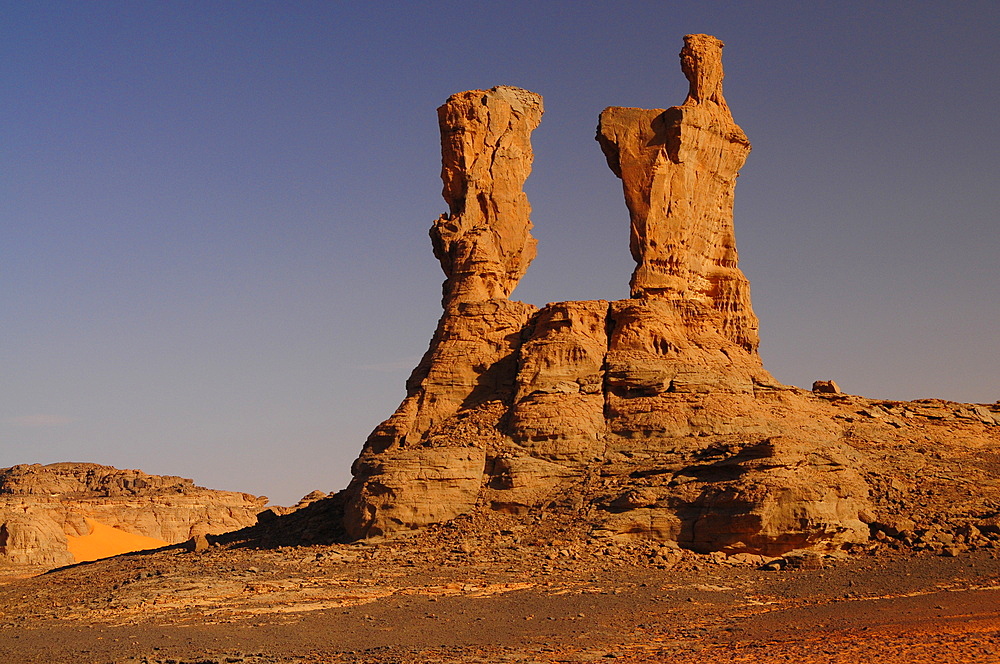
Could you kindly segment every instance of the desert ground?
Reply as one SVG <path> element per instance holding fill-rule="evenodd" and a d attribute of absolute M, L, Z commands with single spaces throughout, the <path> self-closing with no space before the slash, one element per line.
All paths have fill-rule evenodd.
<path fill-rule="evenodd" d="M 495 517 L 492 523 L 453 523 L 395 540 L 309 546 L 267 546 L 217 542 L 201 551 L 175 546 L 66 567 L 28 578 L 6 577 L 0 588 L 0 662 L 31 664 L 196 664 L 298 662 L 790 662 L 1000 662 L 1000 556 L 995 548 L 952 556 L 898 551 L 879 545 L 844 556 L 790 555 L 762 567 L 759 558 L 696 554 L 647 542 L 600 542 L 577 537 L 557 519 L 541 520 L 533 527 Z"/>

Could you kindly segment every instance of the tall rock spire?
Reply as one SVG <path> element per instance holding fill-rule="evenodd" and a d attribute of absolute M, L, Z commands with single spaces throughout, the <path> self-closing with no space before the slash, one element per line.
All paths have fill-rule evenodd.
<path fill-rule="evenodd" d="M 456 437 L 453 419 L 460 411 L 510 399 L 514 393 L 518 350 L 525 327 L 536 310 L 535 306 L 507 299 L 535 256 L 537 243 L 530 234 L 530 205 L 522 187 L 530 172 L 533 158 L 529 135 L 540 124 L 543 108 L 541 96 L 520 88 L 500 86 L 487 90 L 475 90 L 454 94 L 437 110 L 441 135 L 443 195 L 450 210 L 435 220 L 430 231 L 434 252 L 447 276 L 443 286 L 443 313 L 427 351 L 407 382 L 407 395 L 395 413 L 371 433 L 353 469 L 354 478 L 348 490 L 345 525 L 351 536 L 368 536 L 445 520 L 467 511 L 476 501 L 485 463 L 485 447 L 467 445 L 468 430 Z M 485 417 L 495 425 L 498 416 L 487 407 Z"/>
<path fill-rule="evenodd" d="M 613 172 L 621 179 L 631 219 L 630 250 L 637 264 L 631 280 L 632 297 L 702 302 L 722 314 L 721 329 L 726 338 L 754 353 L 758 344 L 758 323 L 751 307 L 748 281 L 737 266 L 737 255 L 733 225 L 733 201 L 737 175 L 750 150 L 750 143 L 732 117 L 722 93 L 722 41 L 707 35 L 686 35 L 680 55 L 682 69 L 689 82 L 689 94 L 683 104 L 665 110 L 611 107 L 601 113 L 597 137 Z"/>

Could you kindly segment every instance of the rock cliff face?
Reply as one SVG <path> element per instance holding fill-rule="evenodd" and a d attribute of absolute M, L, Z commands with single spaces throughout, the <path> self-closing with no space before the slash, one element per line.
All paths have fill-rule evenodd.
<path fill-rule="evenodd" d="M 637 264 L 628 301 L 555 302 L 541 309 L 507 299 L 535 252 L 522 185 L 531 164 L 529 134 L 541 117 L 539 96 L 509 87 L 453 95 L 439 111 L 443 147 L 445 198 L 451 208 L 431 228 L 434 250 L 446 273 L 443 314 L 428 351 L 407 384 L 408 395 L 396 413 L 371 434 L 353 468 L 354 478 L 344 494 L 344 527 L 350 537 L 361 538 L 414 529 L 476 511 L 494 510 L 531 518 L 555 509 L 575 516 L 594 537 L 657 539 L 699 551 L 777 555 L 793 549 L 841 549 L 867 542 L 873 521 L 894 509 L 885 488 L 911 432 L 899 417 L 858 432 L 854 416 L 866 401 L 835 393 L 815 393 L 778 384 L 762 366 L 748 283 L 737 264 L 732 211 L 736 177 L 751 148 L 722 97 L 721 41 L 706 35 L 688 35 L 679 57 L 691 88 L 683 105 L 664 110 L 609 108 L 601 113 L 597 137 L 613 173 L 621 178 L 631 222 L 630 247 Z M 974 434 L 1000 445 L 990 419 Z M 983 485 L 1000 501 L 1000 481 Z"/>
<path fill-rule="evenodd" d="M 86 463 L 58 463 L 48 465 L 26 464 L 0 470 L 0 561 L 17 564 L 52 566 L 71 563 L 75 560 L 67 547 L 69 537 L 86 536 L 91 530 L 88 519 L 110 527 L 172 543 L 182 542 L 195 535 L 226 532 L 254 524 L 267 499 L 242 493 L 211 490 L 195 486 L 192 480 L 177 477 L 149 475 L 138 470 L 120 470 L 112 467 Z"/>

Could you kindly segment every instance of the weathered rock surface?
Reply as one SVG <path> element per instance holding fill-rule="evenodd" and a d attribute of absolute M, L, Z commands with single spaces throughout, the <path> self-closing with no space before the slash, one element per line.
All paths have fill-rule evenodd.
<path fill-rule="evenodd" d="M 630 249 L 637 265 L 631 281 L 632 297 L 654 297 L 698 303 L 721 314 L 719 332 L 751 352 L 758 344 L 758 324 L 750 304 L 749 283 L 738 267 L 733 221 L 735 179 L 751 148 L 748 139 L 733 119 L 722 93 L 722 41 L 707 35 L 687 35 L 681 55 L 682 68 L 691 88 L 683 105 L 664 110 L 611 107 L 601 113 L 597 137 L 613 172 L 622 179 L 626 203 L 631 217 Z"/>
<path fill-rule="evenodd" d="M 454 303 L 508 298 L 536 254 L 536 241 L 530 235 L 530 205 L 522 187 L 530 172 L 533 158 L 529 135 L 540 123 L 543 110 L 541 96 L 511 86 L 499 86 L 488 91 L 474 90 L 453 95 L 438 111 L 442 143 L 442 166 L 443 194 L 450 210 L 434 222 L 431 232 L 434 251 L 447 277 L 444 287 L 444 305 L 446 309 Z"/>
<path fill-rule="evenodd" d="M 444 195 L 450 210 L 433 223 L 431 235 L 434 251 L 447 277 L 442 290 L 444 311 L 427 352 L 407 382 L 407 396 L 395 414 L 373 432 L 353 470 L 361 480 L 353 482 L 347 507 L 349 532 L 358 537 L 423 525 L 458 516 L 475 504 L 485 458 L 481 444 L 447 451 L 439 448 L 466 447 L 452 440 L 432 442 L 432 433 L 460 412 L 513 394 L 522 331 L 537 308 L 507 299 L 535 255 L 535 241 L 530 234 L 530 206 L 521 187 L 529 174 L 533 157 L 529 135 L 542 118 L 542 97 L 525 90 L 502 86 L 486 91 L 477 90 L 453 95 L 438 111 L 442 143 Z"/>
<path fill-rule="evenodd" d="M 748 282 L 738 267 L 732 215 L 735 179 L 751 147 L 722 98 L 721 41 L 706 35 L 688 35 L 680 56 L 691 89 L 683 105 L 665 110 L 607 108 L 601 115 L 597 138 L 614 173 L 621 178 L 631 222 L 631 250 L 637 263 L 629 300 L 558 302 L 541 309 L 506 299 L 534 254 L 522 187 L 530 162 L 528 138 L 542 107 L 537 95 L 505 87 L 454 95 L 441 110 L 445 192 L 451 211 L 431 229 L 435 252 L 446 272 L 444 312 L 428 351 L 407 384 L 408 395 L 396 413 L 372 433 L 353 469 L 355 479 L 342 495 L 345 531 L 352 539 L 412 530 L 467 514 L 498 511 L 531 521 L 546 512 L 561 512 L 583 524 L 591 537 L 658 540 L 701 552 L 717 551 L 736 556 L 777 555 L 796 550 L 836 550 L 866 545 L 878 519 L 901 512 L 896 489 L 915 468 L 907 456 L 914 440 L 926 438 L 949 459 L 966 459 L 970 445 L 1000 450 L 1000 407 L 923 404 L 891 405 L 822 389 L 812 392 L 778 384 L 762 366 Z M 909 500 L 937 524 L 950 508 L 973 520 L 1000 515 L 1000 480 L 983 464 L 966 472 L 982 493 L 952 503 Z"/>
<path fill-rule="evenodd" d="M 812 389 L 813 392 L 829 394 L 840 394 L 842 391 L 837 383 L 831 380 L 819 380 L 813 382 Z"/>
<path fill-rule="evenodd" d="M 67 546 L 68 538 L 87 535 L 91 530 L 87 518 L 124 531 L 173 543 L 183 542 L 196 535 L 225 532 L 253 525 L 268 499 L 243 493 L 211 490 L 196 486 L 192 480 L 178 477 L 150 475 L 138 470 L 122 470 L 92 463 L 57 463 L 48 465 L 24 464 L 0 470 L 0 561 L 15 564 L 50 566 L 73 563 L 74 559 Z"/>

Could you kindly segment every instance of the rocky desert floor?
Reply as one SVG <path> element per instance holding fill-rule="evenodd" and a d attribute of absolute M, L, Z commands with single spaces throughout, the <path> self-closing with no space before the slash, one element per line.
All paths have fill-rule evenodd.
<path fill-rule="evenodd" d="M 0 587 L 0 663 L 195 664 L 298 662 L 789 662 L 1000 662 L 1000 556 L 995 548 L 949 556 L 895 552 L 880 546 L 839 557 L 788 556 L 760 570 L 760 558 L 694 554 L 647 542 L 617 543 L 572 538 L 556 523 L 531 526 L 496 523 L 486 537 L 481 523 L 474 537 L 459 524 L 433 528 L 413 537 L 356 544 L 254 548 L 236 543 L 195 552 L 179 546 L 71 566 L 29 578 L 6 577 Z"/>

